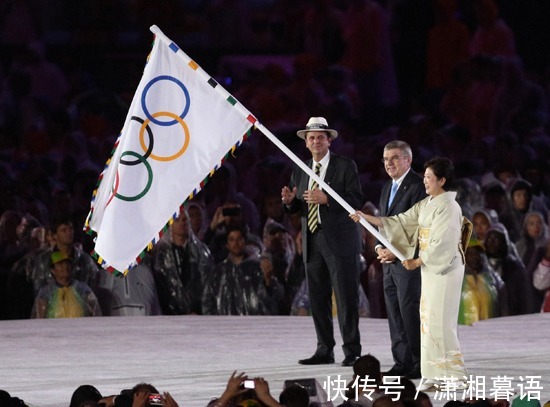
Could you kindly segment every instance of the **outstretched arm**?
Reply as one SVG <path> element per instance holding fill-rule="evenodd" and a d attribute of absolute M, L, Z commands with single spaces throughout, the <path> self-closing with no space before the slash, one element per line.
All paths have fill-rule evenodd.
<path fill-rule="evenodd" d="M 361 217 L 365 219 L 368 222 L 378 227 L 383 227 L 383 224 L 380 218 L 381 217 L 371 216 L 373 215 L 368 215 L 358 210 L 357 210 L 355 214 L 349 214 L 350 218 L 356 222 L 360 222 L 359 221 Z"/>

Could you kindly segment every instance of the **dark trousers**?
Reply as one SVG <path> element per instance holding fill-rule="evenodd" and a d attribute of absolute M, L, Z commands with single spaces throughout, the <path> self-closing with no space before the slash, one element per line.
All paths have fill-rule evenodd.
<path fill-rule="evenodd" d="M 332 306 L 332 292 L 334 289 L 340 331 L 343 341 L 343 349 L 344 355 L 361 356 L 361 349 L 359 327 L 358 297 L 360 264 L 358 254 L 346 257 L 335 256 L 327 245 L 323 230 L 321 230 L 308 236 L 308 260 L 306 264 L 306 272 L 312 315 L 317 337 L 317 346 L 316 355 L 326 355 L 332 353 L 335 343 L 333 329 Z"/>
<path fill-rule="evenodd" d="M 384 266 L 384 289 L 391 341 L 392 353 L 396 368 L 401 370 L 405 373 L 420 368 L 420 302 L 421 282 L 420 269 L 412 271 L 407 271 L 397 262 Z"/>

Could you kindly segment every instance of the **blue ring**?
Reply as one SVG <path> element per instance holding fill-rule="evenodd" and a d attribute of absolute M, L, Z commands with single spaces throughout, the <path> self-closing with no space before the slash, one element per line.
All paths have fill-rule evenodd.
<path fill-rule="evenodd" d="M 166 75 L 162 75 L 154 78 L 146 85 L 142 93 L 141 102 L 142 108 L 147 118 L 152 122 L 158 125 L 165 126 L 171 126 L 176 124 L 178 120 L 174 120 L 166 122 L 160 121 L 155 118 L 151 115 L 147 109 L 145 99 L 148 92 L 152 85 L 161 80 L 168 80 L 173 82 L 177 84 L 182 90 L 185 96 L 186 102 L 186 106 L 183 111 L 179 116 L 182 120 L 186 116 L 189 110 L 190 104 L 190 98 L 189 93 L 184 84 L 176 78 L 172 76 Z"/>

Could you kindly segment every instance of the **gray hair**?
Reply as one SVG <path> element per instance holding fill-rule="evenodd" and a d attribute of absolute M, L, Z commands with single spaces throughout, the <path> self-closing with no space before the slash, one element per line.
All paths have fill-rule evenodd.
<path fill-rule="evenodd" d="M 407 142 L 400 140 L 393 140 L 391 141 L 385 145 L 384 150 L 399 149 L 401 150 L 404 155 L 411 158 L 412 160 L 412 151 L 410 146 Z"/>

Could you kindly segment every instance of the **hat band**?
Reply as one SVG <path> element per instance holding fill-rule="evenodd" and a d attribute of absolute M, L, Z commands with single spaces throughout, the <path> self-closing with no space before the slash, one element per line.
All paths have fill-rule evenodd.
<path fill-rule="evenodd" d="M 306 129 L 310 130 L 311 129 L 328 129 L 328 126 L 320 123 L 316 123 L 314 124 L 308 125 L 307 124 Z"/>

